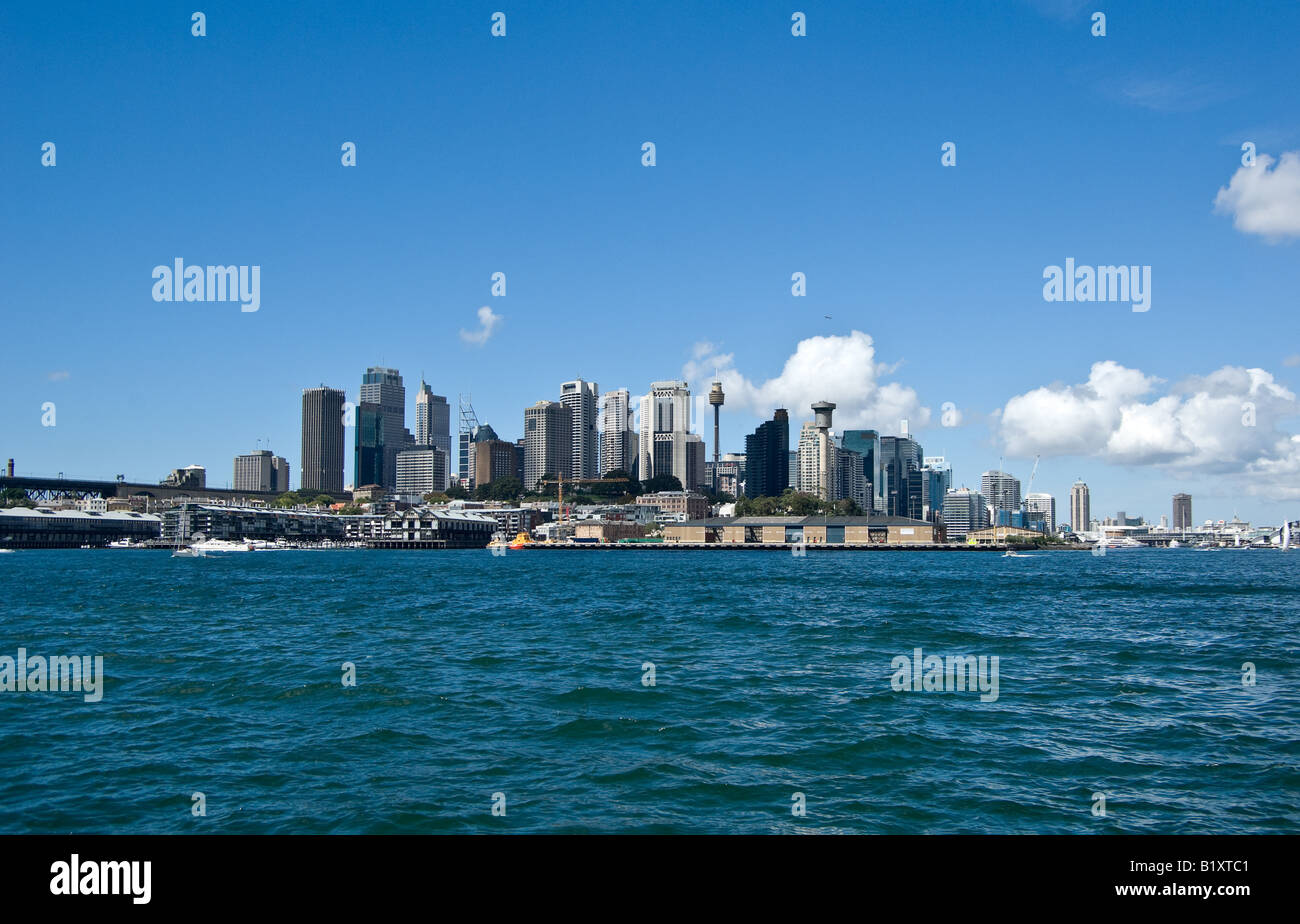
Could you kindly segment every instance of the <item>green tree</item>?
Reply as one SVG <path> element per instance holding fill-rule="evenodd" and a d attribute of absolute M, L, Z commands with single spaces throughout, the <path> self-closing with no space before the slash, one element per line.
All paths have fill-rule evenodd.
<path fill-rule="evenodd" d="M 455 499 L 469 499 L 470 495 L 468 490 L 459 485 L 453 484 L 447 489 L 445 493 L 448 498 Z"/>
<path fill-rule="evenodd" d="M 679 491 L 683 490 L 680 480 L 675 476 L 667 474 L 659 474 L 644 482 L 644 493 L 650 494 L 665 491 Z"/>
<path fill-rule="evenodd" d="M 523 492 L 522 482 L 514 476 L 505 476 L 495 480 L 488 485 L 490 492 L 490 499 L 500 501 L 516 501 Z"/>
<path fill-rule="evenodd" d="M 608 479 L 619 478 L 625 478 L 626 482 L 609 483 L 592 485 L 592 493 L 608 497 L 615 497 L 625 495 L 638 495 L 642 490 L 640 482 L 632 477 L 630 472 L 617 468 L 606 473 L 603 477 Z"/>

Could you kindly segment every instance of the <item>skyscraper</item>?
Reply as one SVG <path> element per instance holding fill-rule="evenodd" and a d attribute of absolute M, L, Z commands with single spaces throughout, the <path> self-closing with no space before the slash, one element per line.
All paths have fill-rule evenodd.
<path fill-rule="evenodd" d="M 367 467 L 377 460 L 376 480 L 371 482 L 389 490 L 396 488 L 396 455 L 413 441 L 405 425 L 405 390 L 399 370 L 380 367 L 369 367 L 364 374 L 360 391 L 360 409 L 364 407 L 367 418 L 367 436 L 371 438 L 370 442 L 363 442 L 360 415 L 358 421 L 356 447 L 358 473 L 364 462 Z M 357 475 L 358 485 L 363 484 L 361 473 Z"/>
<path fill-rule="evenodd" d="M 450 410 L 446 397 L 434 394 L 429 386 L 422 380 L 416 397 L 415 444 L 422 446 L 432 446 L 442 450 L 449 455 L 451 450 L 450 427 Z"/>
<path fill-rule="evenodd" d="M 525 410 L 524 435 L 525 449 L 525 472 L 524 485 L 526 490 L 532 491 L 539 480 L 568 474 L 571 470 L 572 436 L 572 410 L 558 402 L 541 401 Z"/>
<path fill-rule="evenodd" d="M 1173 494 L 1172 505 L 1172 529 L 1180 531 L 1192 529 L 1192 500 L 1191 495 L 1184 493 Z"/>
<path fill-rule="evenodd" d="M 275 457 L 270 450 L 257 450 L 252 453 L 236 456 L 234 462 L 232 489 L 239 491 L 284 493 L 289 490 L 288 467 L 287 461 L 281 457 Z"/>
<path fill-rule="evenodd" d="M 577 479 L 599 477 L 599 454 L 600 444 L 597 424 L 598 384 L 578 378 L 561 384 L 560 403 L 570 409 L 572 425 L 572 444 L 570 469 L 565 475 Z"/>
<path fill-rule="evenodd" d="M 474 430 L 480 426 L 469 395 L 463 394 L 458 396 L 459 410 L 458 455 L 458 477 L 461 485 L 467 488 L 473 488 L 474 473 L 472 439 Z"/>
<path fill-rule="evenodd" d="M 1091 521 L 1090 512 L 1090 494 L 1088 486 L 1080 480 L 1073 484 L 1070 491 L 1070 508 L 1071 526 L 1074 532 L 1084 532 L 1089 530 Z"/>
<path fill-rule="evenodd" d="M 633 474 L 637 466 L 636 432 L 633 427 L 633 414 L 628 390 L 624 388 L 605 393 L 603 400 L 602 423 L 602 446 L 600 476 L 617 469 Z"/>
<path fill-rule="evenodd" d="M 690 395 L 688 383 L 684 381 L 663 381 L 652 383 L 650 393 L 642 398 L 639 443 L 639 479 L 644 482 L 660 475 L 673 475 L 686 489 L 688 480 L 688 462 L 686 440 L 690 425 Z"/>
<path fill-rule="evenodd" d="M 922 486 L 919 478 L 909 479 L 911 473 L 921 471 L 923 452 L 919 443 L 907 436 L 885 436 L 880 438 L 882 477 L 886 484 L 885 501 L 885 511 L 888 515 L 921 519 Z M 901 426 L 906 431 L 908 421 L 903 421 Z"/>
<path fill-rule="evenodd" d="M 881 439 L 876 430 L 845 430 L 842 436 L 841 444 L 844 449 L 855 452 L 863 458 L 863 472 L 867 485 L 869 503 L 863 505 L 865 511 L 869 513 L 875 511 L 884 512 L 886 508 L 886 481 L 882 464 Z"/>
<path fill-rule="evenodd" d="M 824 500 L 835 500 L 839 489 L 838 480 L 836 447 L 831 438 L 832 415 L 836 405 L 830 402 L 821 401 L 813 404 L 814 420 L 803 424 L 798 444 L 799 462 L 798 491 L 812 494 Z"/>
<path fill-rule="evenodd" d="M 302 402 L 300 490 L 337 494 L 341 494 L 344 487 L 344 426 L 343 419 L 345 396 L 343 391 L 323 386 L 303 390 Z"/>
<path fill-rule="evenodd" d="M 946 496 L 951 489 L 952 474 L 951 467 L 942 456 L 923 457 L 922 473 L 922 517 L 932 522 L 937 518 L 941 517 Z"/>
<path fill-rule="evenodd" d="M 998 470 L 991 470 L 983 473 L 981 479 L 981 491 L 994 511 L 1016 512 L 1020 510 L 1021 491 L 1019 480 L 1008 473 Z"/>
<path fill-rule="evenodd" d="M 773 419 L 762 424 L 751 434 L 746 437 L 746 472 L 745 495 L 751 497 L 778 497 L 790 486 L 789 420 L 787 410 L 778 408 L 774 413 Z"/>
<path fill-rule="evenodd" d="M 448 457 L 446 452 L 434 446 L 414 444 L 397 454 L 395 492 L 404 495 L 421 495 L 444 490 L 447 484 Z"/>
<path fill-rule="evenodd" d="M 1043 531 L 1047 533 L 1055 533 L 1056 523 L 1055 497 L 1048 493 L 1041 493 L 1035 492 L 1026 496 L 1026 525 L 1030 528 L 1038 528 L 1036 524 L 1041 523 Z"/>
<path fill-rule="evenodd" d="M 982 494 L 963 487 L 956 491 L 949 491 L 943 500 L 942 516 L 949 540 L 962 538 L 969 532 L 989 526 L 989 519 L 986 499 Z"/>

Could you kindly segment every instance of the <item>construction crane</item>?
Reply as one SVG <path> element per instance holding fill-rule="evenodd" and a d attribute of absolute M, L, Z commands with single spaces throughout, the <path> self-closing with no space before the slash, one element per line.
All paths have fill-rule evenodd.
<path fill-rule="evenodd" d="M 621 482 L 625 483 L 630 480 L 625 477 L 607 478 L 565 479 L 561 473 L 556 479 L 542 480 L 537 483 L 542 484 L 554 484 L 558 486 L 558 499 L 560 516 L 559 523 L 562 527 L 564 520 L 563 489 L 564 483 L 575 484 L 616 483 Z"/>

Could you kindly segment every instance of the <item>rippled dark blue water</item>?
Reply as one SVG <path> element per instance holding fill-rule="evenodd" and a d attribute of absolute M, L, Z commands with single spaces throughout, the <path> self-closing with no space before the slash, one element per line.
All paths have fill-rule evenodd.
<path fill-rule="evenodd" d="M 1047 553 L 1021 560 L 980 553 L 615 552 L 267 552 L 183 560 L 162 552 L 77 550 L 0 555 L 0 654 L 103 654 L 106 679 L 103 701 L 88 704 L 76 693 L 0 693 L 0 832 L 855 832 L 1295 832 L 1300 819 L 1300 554 L 1264 551 Z M 988 703 L 972 692 L 894 692 L 890 660 L 919 646 L 925 653 L 999 656 L 999 698 Z M 206 794 L 207 817 L 191 815 L 194 792 Z M 341 684 L 345 660 L 356 664 L 356 688 Z M 794 792 L 805 794 L 807 817 L 790 813 Z M 1256 665 L 1257 685 L 1242 685 L 1243 662 Z M 492 815 L 493 793 L 505 793 L 506 816 Z M 643 686 L 643 662 L 655 664 L 656 686 Z M 1093 815 L 1094 793 L 1106 794 L 1106 816 Z"/>

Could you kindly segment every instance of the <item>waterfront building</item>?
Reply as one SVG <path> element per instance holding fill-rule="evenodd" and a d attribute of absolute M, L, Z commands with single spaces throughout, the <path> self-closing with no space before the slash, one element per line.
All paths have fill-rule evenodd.
<path fill-rule="evenodd" d="M 400 451 L 396 459 L 395 494 L 411 496 L 422 496 L 426 494 L 445 490 L 448 480 L 448 452 L 434 446 L 416 445 Z"/>
<path fill-rule="evenodd" d="M 1056 513 L 1054 496 L 1048 493 L 1036 493 L 1027 494 L 1026 503 L 1027 525 L 1031 528 L 1038 528 L 1035 524 L 1041 524 L 1042 531 L 1050 534 L 1056 531 Z"/>
<path fill-rule="evenodd" d="M 37 509 L 24 507 L 0 509 L 0 548 L 17 549 L 104 547 L 115 541 L 143 542 L 159 538 L 161 531 L 161 519 L 154 515 L 123 511 L 90 511 Z"/>
<path fill-rule="evenodd" d="M 275 456 L 268 450 L 257 450 L 252 453 L 236 456 L 234 460 L 232 488 L 237 491 L 284 493 L 289 490 L 288 463 L 284 458 Z"/>
<path fill-rule="evenodd" d="M 944 524 L 905 518 L 882 516 L 793 516 L 743 517 L 687 519 L 683 522 L 664 524 L 664 543 L 688 543 L 718 545 L 784 545 L 802 542 L 807 549 L 822 546 L 846 547 L 887 546 L 908 546 L 942 544 L 948 540 Z"/>
<path fill-rule="evenodd" d="M 344 458 L 345 454 L 344 415 L 344 391 L 323 386 L 316 388 L 303 389 L 302 396 L 300 475 L 299 484 L 301 490 L 335 494 L 342 494 L 344 487 Z"/>
<path fill-rule="evenodd" d="M 641 399 L 638 479 L 645 482 L 659 475 L 671 475 L 677 478 L 684 488 L 690 485 L 687 439 L 690 429 L 690 391 L 686 381 L 663 381 L 651 383 L 651 392 Z M 701 464 L 700 477 L 704 473 Z"/>
<path fill-rule="evenodd" d="M 1080 480 L 1073 484 L 1070 491 L 1070 517 L 1073 530 L 1077 533 L 1086 532 L 1091 529 L 1090 494 L 1088 486 Z"/>
<path fill-rule="evenodd" d="M 964 488 L 948 492 L 943 500 L 942 519 L 946 527 L 948 539 L 962 539 L 969 532 L 987 527 L 990 523 L 986 498 L 981 493 Z"/>
<path fill-rule="evenodd" d="M 773 419 L 760 425 L 753 434 L 747 435 L 745 443 L 745 495 L 751 497 L 778 497 L 791 485 L 789 473 L 789 422 L 787 410 L 779 408 L 774 411 Z"/>
<path fill-rule="evenodd" d="M 571 436 L 570 469 L 564 474 L 575 479 L 597 478 L 601 476 L 599 455 L 600 445 L 597 414 L 598 400 L 598 384 L 578 378 L 561 384 L 560 403 L 571 411 Z"/>
<path fill-rule="evenodd" d="M 633 475 L 637 467 L 637 434 L 633 424 L 633 412 L 629 390 L 622 388 L 605 394 L 603 398 L 602 414 L 601 457 L 599 472 L 600 476 L 619 469 Z"/>
<path fill-rule="evenodd" d="M 372 547 L 390 549 L 421 549 L 486 548 L 497 528 L 497 520 L 480 512 L 445 508 L 416 508 L 393 513 L 384 518 L 382 537 L 367 544 Z"/>
<path fill-rule="evenodd" d="M 998 470 L 991 470 L 983 473 L 981 479 L 981 490 L 993 511 L 1019 511 L 1021 506 L 1021 488 L 1019 480 L 1008 473 Z"/>
<path fill-rule="evenodd" d="M 1191 495 L 1184 493 L 1173 494 L 1172 505 L 1173 510 L 1172 517 L 1173 529 L 1179 531 L 1189 530 L 1193 528 L 1192 517 L 1192 500 Z"/>
<path fill-rule="evenodd" d="M 686 519 L 695 519 L 707 517 L 710 509 L 708 498 L 701 494 L 688 491 L 678 491 L 674 492 L 660 492 L 638 496 L 636 504 L 655 508 L 662 514 L 667 514 Z"/>
<path fill-rule="evenodd" d="M 556 477 L 562 474 L 568 477 L 571 470 L 572 432 L 572 410 L 558 402 L 540 401 L 525 410 L 524 430 L 525 452 L 525 477 L 523 483 L 526 491 L 534 490 L 539 480 Z"/>

